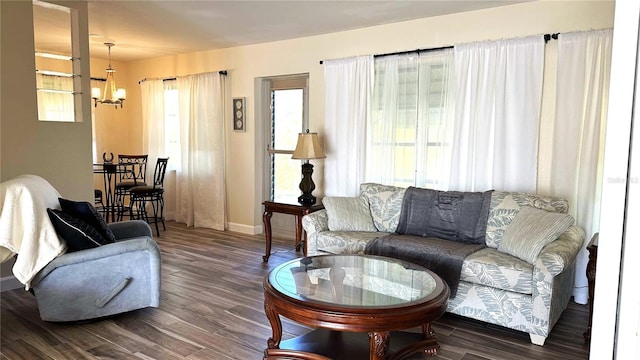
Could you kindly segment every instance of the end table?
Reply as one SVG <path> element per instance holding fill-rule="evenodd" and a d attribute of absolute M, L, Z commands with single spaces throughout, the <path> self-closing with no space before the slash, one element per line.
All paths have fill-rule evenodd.
<path fill-rule="evenodd" d="M 590 343 L 593 312 L 594 295 L 596 272 L 597 253 L 598 245 L 599 233 L 595 233 L 586 248 L 589 252 L 589 259 L 586 270 L 586 275 L 588 282 L 588 286 L 589 298 L 588 302 L 589 308 L 589 313 L 588 326 L 586 330 L 583 334 L 586 343 Z"/>
<path fill-rule="evenodd" d="M 302 217 L 310 213 L 323 209 L 322 199 L 318 198 L 316 204 L 308 204 L 310 205 L 300 204 L 297 199 L 291 198 L 293 199 L 276 199 L 263 202 L 264 208 L 263 222 L 265 235 L 266 247 L 265 254 L 262 261 L 267 262 L 271 254 L 272 237 L 271 222 L 272 213 L 277 213 L 295 215 L 296 217 L 296 234 L 295 243 L 296 251 L 299 251 L 303 245 L 304 256 L 307 256 L 307 249 L 306 232 L 304 235 L 304 242 L 302 239 Z"/>

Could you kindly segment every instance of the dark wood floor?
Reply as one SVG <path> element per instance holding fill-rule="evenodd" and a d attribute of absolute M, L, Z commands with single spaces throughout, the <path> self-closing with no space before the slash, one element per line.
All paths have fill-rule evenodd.
<path fill-rule="evenodd" d="M 263 263 L 264 241 L 262 236 L 248 236 L 227 232 L 190 228 L 169 221 L 166 231 L 157 239 L 162 251 L 162 301 L 160 307 L 140 310 L 89 323 L 80 324 L 48 323 L 40 320 L 34 296 L 20 289 L 0 293 L 0 355 L 2 359 L 260 359 L 271 331 L 263 310 L 262 279 L 268 271 L 282 262 L 300 256 L 292 250 L 293 240 L 274 239 L 274 253 L 267 264 Z M 441 348 L 435 359 L 477 360 L 482 359 L 588 359 L 588 347 L 581 338 L 588 319 L 587 306 L 571 302 L 543 347 L 532 345 L 527 334 L 446 314 L 433 325 Z M 310 329 L 284 319 L 284 339 L 307 333 Z"/>

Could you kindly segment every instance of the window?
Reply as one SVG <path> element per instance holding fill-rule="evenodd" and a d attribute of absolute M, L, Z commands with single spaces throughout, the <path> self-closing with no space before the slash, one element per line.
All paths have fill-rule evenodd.
<path fill-rule="evenodd" d="M 81 65 L 79 57 L 80 50 L 78 41 L 74 41 L 79 34 L 79 15 L 78 10 L 45 1 L 33 0 L 34 46 L 35 52 L 37 105 L 38 109 L 38 120 L 43 121 L 69 122 L 82 121 L 82 102 Z M 50 34 L 42 30 L 45 23 L 55 23 L 61 35 L 53 39 Z M 47 51 L 40 51 L 45 47 L 51 46 L 52 42 L 61 53 L 51 53 Z"/>
<path fill-rule="evenodd" d="M 55 74 L 51 72 L 43 71 L 38 71 L 36 75 L 37 100 L 38 104 L 38 119 L 47 121 L 70 122 L 74 121 L 74 107 L 73 84 L 72 75 L 63 73 Z"/>
<path fill-rule="evenodd" d="M 308 75 L 293 76 L 272 78 L 268 80 L 268 88 L 266 96 L 269 100 L 269 113 L 267 131 L 268 181 L 268 192 L 270 199 L 294 198 L 300 195 L 299 185 L 301 178 L 301 168 L 300 160 L 292 160 L 291 156 L 296 146 L 298 134 L 308 128 Z"/>
<path fill-rule="evenodd" d="M 452 123 L 447 100 L 450 95 L 448 76 L 450 52 L 445 51 L 433 53 L 383 57 L 375 60 L 374 85 L 371 116 L 367 131 L 367 180 L 404 187 L 411 186 L 438 188 L 440 184 L 440 178 L 447 169 L 447 157 L 450 151 Z"/>

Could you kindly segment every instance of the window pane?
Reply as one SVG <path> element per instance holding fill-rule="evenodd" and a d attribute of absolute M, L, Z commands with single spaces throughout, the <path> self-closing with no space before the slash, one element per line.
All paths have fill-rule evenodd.
<path fill-rule="evenodd" d="M 301 130 L 303 115 L 303 89 L 293 89 L 289 90 L 277 90 L 273 91 L 273 137 L 272 148 L 278 150 L 294 150 L 297 142 L 297 135 Z"/>
<path fill-rule="evenodd" d="M 400 186 L 414 186 L 439 187 L 439 180 L 448 174 L 445 160 L 448 150 L 451 126 L 447 111 L 447 65 L 451 57 L 449 52 L 416 57 L 412 55 L 384 58 L 376 60 L 371 119 L 368 129 L 367 180 Z"/>
<path fill-rule="evenodd" d="M 301 193 L 299 189 L 299 184 L 301 180 L 301 164 L 300 160 L 292 160 L 290 154 L 272 154 L 273 172 L 273 198 L 297 198 Z"/>

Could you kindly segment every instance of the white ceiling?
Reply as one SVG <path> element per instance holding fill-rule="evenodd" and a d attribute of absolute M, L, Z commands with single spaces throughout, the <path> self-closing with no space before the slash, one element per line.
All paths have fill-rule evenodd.
<path fill-rule="evenodd" d="M 88 0 L 90 44 L 91 57 L 107 58 L 107 48 L 102 43 L 111 42 L 117 44 L 112 50 L 112 60 L 125 61 L 268 42 L 323 34 L 415 19 L 514 4 L 532 0 L 408 0 L 386 1 L 378 0 L 336 1 L 320 0 L 277 1 L 269 0 L 247 1 L 242 0 L 160 1 L 142 0 L 136 1 Z M 34 5 L 36 49 L 69 55 L 68 14 Z"/>

